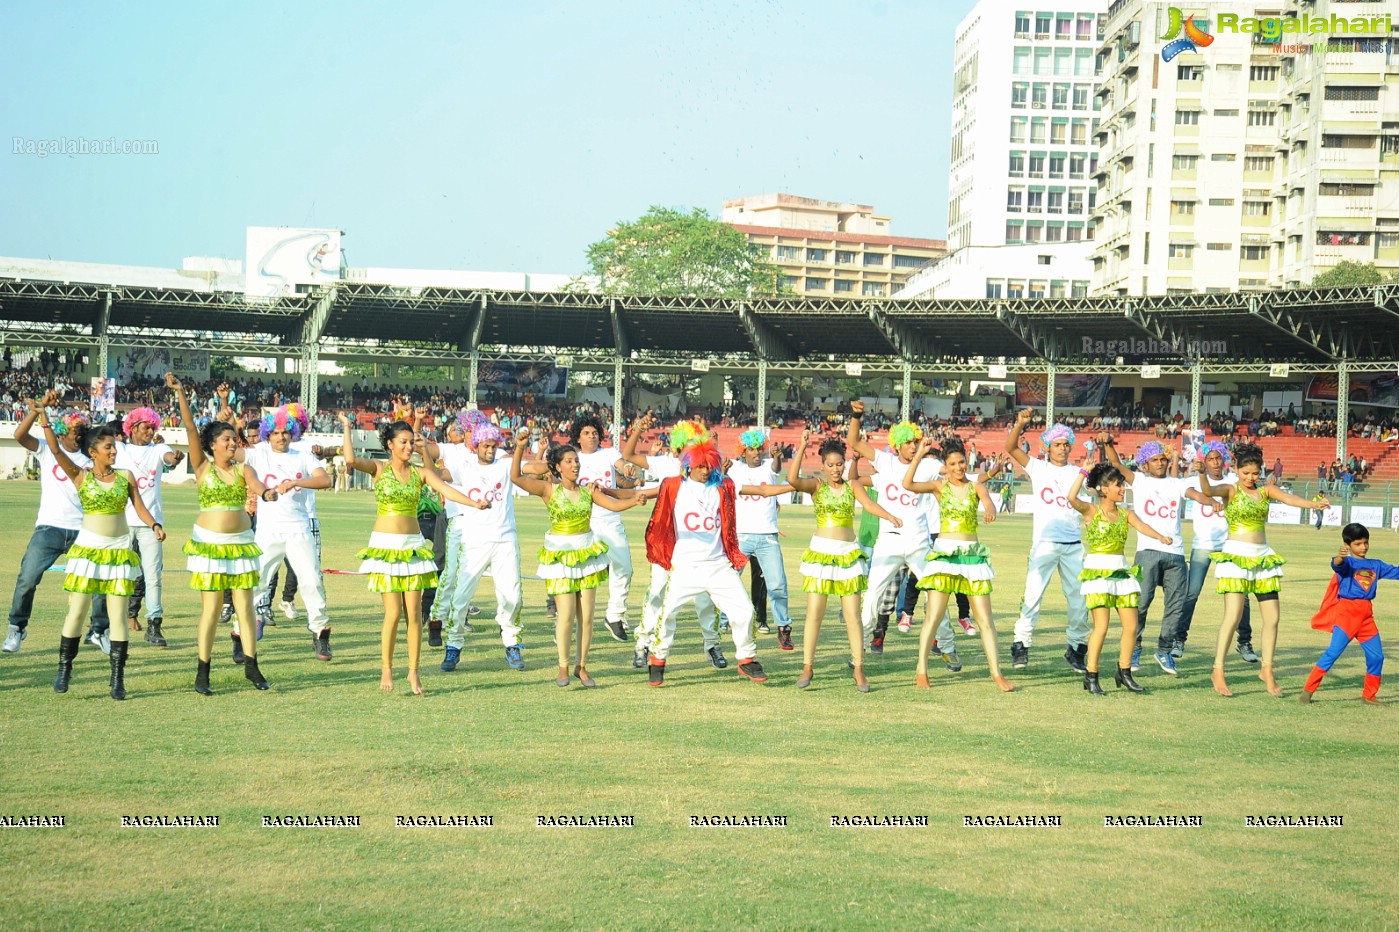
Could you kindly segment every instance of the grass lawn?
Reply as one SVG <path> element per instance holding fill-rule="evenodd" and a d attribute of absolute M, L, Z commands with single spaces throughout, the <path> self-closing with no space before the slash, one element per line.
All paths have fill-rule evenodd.
<path fill-rule="evenodd" d="M 425 650 L 423 699 L 407 692 L 401 642 L 398 692 L 378 690 L 380 604 L 360 576 L 326 576 L 337 653 L 330 664 L 316 661 L 303 622 L 280 621 L 259 646 L 271 692 L 254 692 L 230 660 L 226 626 L 216 643 L 213 698 L 193 693 L 195 605 L 180 552 L 195 514 L 192 488 L 166 489 L 166 650 L 133 639 L 124 704 L 106 696 L 107 659 L 85 646 L 66 696 L 51 691 L 64 598 L 58 573 L 46 575 L 22 652 L 0 655 L 0 694 L 5 704 L 0 816 L 65 815 L 66 828 L 0 828 L 7 887 L 4 928 L 893 928 L 900 927 L 1393 928 L 1399 925 L 1396 883 L 1383 865 L 1399 843 L 1399 712 L 1360 703 L 1363 657 L 1352 645 L 1308 708 L 1295 699 L 1327 637 L 1309 628 L 1339 536 L 1335 529 L 1272 528 L 1271 543 L 1289 559 L 1278 667 L 1286 698 L 1271 699 L 1250 667 L 1231 654 L 1232 701 L 1209 689 L 1210 658 L 1222 600 L 1207 590 L 1177 679 L 1144 664 L 1145 695 L 1088 696 L 1063 661 L 1064 600 L 1052 583 L 1028 671 L 1009 670 L 1010 633 L 1024 578 L 1029 517 L 1003 518 L 983 533 L 995 560 L 1001 659 L 1020 691 L 1004 696 L 988 681 L 976 638 L 962 642 L 963 673 L 934 668 L 932 690 L 913 688 L 914 638 L 891 633 L 886 654 L 867 661 L 874 692 L 858 695 L 845 669 L 844 630 L 829 611 L 813 687 L 796 691 L 804 599 L 797 591 L 797 653 L 778 652 L 773 636 L 759 636 L 759 655 L 772 679 L 761 687 L 709 666 L 692 620 L 683 619 L 665 690 L 652 690 L 598 623 L 590 669 L 602 689 L 556 689 L 551 624 L 544 619 L 542 582 L 526 578 L 525 672 L 508 670 L 492 623 L 489 582 L 476 599 L 485 609 L 455 674 L 439 672 L 440 652 Z M 320 495 L 325 567 L 352 570 L 373 518 L 367 493 Z M 10 530 L 0 569 L 13 579 L 37 508 L 38 483 L 0 483 L 0 513 Z M 396 815 L 492 815 L 492 828 L 396 828 Z M 786 815 L 786 828 L 690 828 L 690 815 Z M 633 828 L 537 828 L 537 815 L 632 815 Z M 120 828 L 121 816 L 219 815 L 219 828 Z M 926 815 L 926 828 L 831 828 L 833 815 Z M 1106 828 L 1108 815 L 1200 815 L 1200 828 Z M 266 815 L 359 816 L 359 828 L 262 828 Z M 1343 816 L 1342 828 L 1245 828 L 1246 816 Z M 1060 827 L 963 827 L 963 816 L 1058 815 Z M 544 529 L 542 504 L 519 502 L 527 575 Z M 794 508 L 782 516 L 792 582 L 811 519 Z M 642 514 L 627 515 L 635 560 L 634 619 L 646 585 Z M 1384 583 L 1376 612 L 1389 637 L 1399 588 Z M 1399 562 L 1399 540 L 1377 531 L 1372 556 Z"/>

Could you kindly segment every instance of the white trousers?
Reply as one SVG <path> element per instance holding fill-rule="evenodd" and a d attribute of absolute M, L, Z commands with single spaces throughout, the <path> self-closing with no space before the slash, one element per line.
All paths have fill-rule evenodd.
<path fill-rule="evenodd" d="M 876 622 L 880 597 L 884 590 L 895 581 L 901 567 L 905 567 L 915 578 L 925 573 L 930 544 L 927 536 L 919 533 L 896 533 L 882 530 L 876 540 L 870 559 L 868 588 L 864 595 L 861 614 L 865 643 L 868 644 Z M 945 644 L 943 636 L 943 622 L 938 631 L 938 644 L 940 649 L 952 650 L 952 630 L 947 626 Z"/>
<path fill-rule="evenodd" d="M 741 576 L 727 559 L 705 561 L 674 567 L 669 575 L 658 635 L 652 647 L 652 657 L 657 660 L 666 660 L 674 639 L 676 620 L 680 609 L 688 602 L 705 593 L 728 617 L 737 660 L 743 662 L 756 657 L 756 644 L 753 637 L 754 608 Z"/>
<path fill-rule="evenodd" d="M 656 643 L 664 607 L 670 572 L 659 566 L 651 565 L 651 580 L 643 607 L 641 627 L 635 632 L 635 651 L 638 655 L 645 649 L 650 649 Z M 706 651 L 720 643 L 717 612 L 713 602 L 707 593 L 701 593 L 695 596 L 695 606 Z"/>
<path fill-rule="evenodd" d="M 445 622 L 453 619 L 454 594 L 457 590 L 457 584 L 461 554 L 461 523 L 458 517 L 452 517 L 448 523 L 448 529 L 445 540 L 446 554 L 443 571 L 439 575 L 439 582 L 431 613 L 430 621 Z"/>
<path fill-rule="evenodd" d="M 489 572 L 493 579 L 496 592 L 497 610 L 496 618 L 504 646 L 509 647 L 519 644 L 521 628 L 519 621 L 523 597 L 520 570 L 521 557 L 518 538 L 505 541 L 474 542 L 468 547 L 459 548 L 456 588 L 450 618 L 452 624 L 446 645 L 460 649 L 465 646 L 467 610 L 483 576 Z"/>
<path fill-rule="evenodd" d="M 624 621 L 627 614 L 627 603 L 633 572 L 630 546 L 625 529 L 621 523 L 596 523 L 592 529 L 595 539 L 606 542 L 609 549 L 607 555 L 609 566 L 609 596 L 605 617 L 608 622 Z"/>
<path fill-rule="evenodd" d="M 153 529 L 144 525 L 134 525 L 131 529 L 140 555 L 145 591 L 144 599 L 147 619 L 163 618 L 162 591 L 163 556 L 163 544 L 157 540 Z"/>
<path fill-rule="evenodd" d="M 1052 574 L 1057 570 L 1067 606 L 1067 642 L 1076 647 L 1087 643 L 1090 628 L 1086 604 L 1080 590 L 1080 577 L 1084 558 L 1082 545 L 1040 541 L 1034 543 L 1029 554 L 1024 598 L 1020 607 L 1020 614 L 1015 626 L 1015 640 L 1027 647 L 1031 645 L 1043 598 Z"/>
<path fill-rule="evenodd" d="M 316 540 L 309 531 L 303 536 L 289 536 L 271 535 L 255 538 L 263 552 L 259 558 L 259 581 L 254 593 L 254 604 L 260 604 L 271 597 L 267 586 L 285 558 L 297 576 L 298 592 L 308 613 L 308 628 L 318 636 L 329 624 L 321 566 Z"/>

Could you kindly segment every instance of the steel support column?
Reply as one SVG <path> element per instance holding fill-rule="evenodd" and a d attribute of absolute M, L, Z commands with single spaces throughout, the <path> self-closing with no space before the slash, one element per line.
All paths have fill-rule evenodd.
<path fill-rule="evenodd" d="M 906 358 L 903 362 L 902 375 L 902 389 L 901 420 L 910 421 L 912 393 L 912 364 Z"/>
<path fill-rule="evenodd" d="M 473 349 L 470 355 L 469 365 L 468 400 L 468 406 L 472 408 L 478 407 L 478 392 L 477 388 L 480 358 L 479 353 Z"/>
<path fill-rule="evenodd" d="M 1201 362 L 1198 357 L 1192 361 L 1190 372 L 1191 376 L 1190 395 L 1190 427 L 1194 430 L 1201 430 L 1200 412 L 1202 368 Z"/>
<path fill-rule="evenodd" d="M 756 395 L 756 411 L 755 418 L 757 428 L 766 428 L 768 424 L 767 411 L 767 362 L 765 358 L 760 358 L 758 362 L 757 390 Z"/>
<path fill-rule="evenodd" d="M 615 446 L 620 443 L 622 437 L 623 419 L 623 409 L 626 391 L 624 361 L 620 355 L 614 360 L 613 399 L 613 415 L 611 428 Z"/>
<path fill-rule="evenodd" d="M 1350 384 L 1350 369 L 1348 360 L 1343 357 L 1339 362 L 1337 368 L 1336 436 L 1336 458 L 1344 463 L 1347 457 L 1348 413 L 1348 403 Z"/>
<path fill-rule="evenodd" d="M 1045 420 L 1047 428 L 1055 422 L 1055 388 L 1056 364 L 1051 360 L 1047 365 L 1046 372 L 1046 389 Z"/>
<path fill-rule="evenodd" d="M 301 402 L 310 417 L 317 415 L 318 405 L 319 357 L 319 343 L 310 343 L 302 346 L 298 362 L 300 372 L 301 394 Z"/>
<path fill-rule="evenodd" d="M 96 336 L 98 337 L 98 372 L 100 377 L 107 378 L 108 374 L 110 340 L 108 332 L 112 302 L 112 291 L 104 291 L 102 297 L 102 305 L 100 309 Z"/>

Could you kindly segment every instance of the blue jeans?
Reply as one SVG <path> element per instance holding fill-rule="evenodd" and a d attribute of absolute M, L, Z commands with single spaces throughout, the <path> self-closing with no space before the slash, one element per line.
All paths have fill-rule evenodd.
<path fill-rule="evenodd" d="M 34 596 L 45 572 L 67 553 L 78 535 L 78 531 L 40 525 L 35 528 L 21 562 L 9 616 L 9 624 L 22 630 L 27 628 L 32 611 Z M 105 598 L 94 598 L 92 609 L 92 624 L 96 630 L 107 630 L 108 622 Z"/>
<path fill-rule="evenodd" d="M 771 604 L 773 618 L 778 627 L 789 627 L 792 623 L 789 611 L 787 579 L 780 545 L 777 534 L 738 534 L 739 551 L 757 563 L 767 588 L 767 595 Z M 728 621 L 721 613 L 721 622 Z"/>
<path fill-rule="evenodd" d="M 1151 549 L 1145 549 L 1139 546 L 1136 552 L 1135 563 L 1141 570 L 1141 593 L 1139 601 L 1137 631 L 1137 648 L 1141 647 L 1142 633 L 1146 626 L 1146 620 L 1158 586 L 1165 591 L 1165 607 L 1158 642 L 1158 650 L 1169 651 L 1174 638 L 1183 637 L 1182 630 L 1188 587 L 1187 565 L 1184 556 Z"/>
<path fill-rule="evenodd" d="M 1207 550 L 1195 549 L 1191 554 L 1188 571 L 1185 604 L 1177 636 L 1183 640 L 1187 639 L 1198 599 L 1209 571 L 1211 563 Z M 1237 634 L 1238 643 L 1251 643 L 1250 602 L 1245 598 L 1241 619 Z"/>

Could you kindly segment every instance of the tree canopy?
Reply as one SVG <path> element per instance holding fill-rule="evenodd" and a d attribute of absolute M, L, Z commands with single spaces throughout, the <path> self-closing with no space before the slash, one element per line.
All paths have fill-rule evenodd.
<path fill-rule="evenodd" d="M 745 235 L 697 207 L 688 212 L 654 205 L 635 221 L 618 223 L 604 238 L 587 247 L 587 260 L 604 293 L 738 298 L 777 293 L 778 271 L 750 248 Z"/>
<path fill-rule="evenodd" d="M 1399 281 L 1399 274 L 1384 275 L 1373 263 L 1364 263 L 1346 260 L 1313 278 L 1312 287 L 1341 287 L 1380 284 L 1389 281 Z"/>

